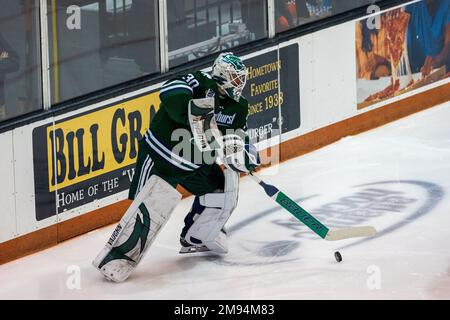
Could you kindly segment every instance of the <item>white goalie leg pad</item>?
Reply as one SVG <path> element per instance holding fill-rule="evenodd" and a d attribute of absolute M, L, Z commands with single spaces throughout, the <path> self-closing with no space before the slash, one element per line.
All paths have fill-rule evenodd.
<path fill-rule="evenodd" d="M 158 176 L 152 175 L 124 215 L 104 248 L 94 260 L 93 265 L 103 273 L 105 277 L 116 282 L 122 282 L 128 277 L 144 255 L 147 249 L 153 242 L 159 232 L 168 220 L 172 212 L 176 206 L 181 200 L 181 194 L 169 184 Z"/>
<path fill-rule="evenodd" d="M 200 197 L 199 196 L 200 204 L 206 207 L 202 213 L 197 216 L 193 224 L 186 233 L 186 241 L 194 245 L 196 244 L 190 241 L 191 237 L 200 240 L 212 251 L 218 253 L 228 253 L 228 248 L 226 236 L 221 230 L 231 215 L 237 204 L 239 187 L 239 174 L 229 169 L 224 169 L 225 181 L 225 188 L 224 192 L 218 193 L 210 193 Z"/>

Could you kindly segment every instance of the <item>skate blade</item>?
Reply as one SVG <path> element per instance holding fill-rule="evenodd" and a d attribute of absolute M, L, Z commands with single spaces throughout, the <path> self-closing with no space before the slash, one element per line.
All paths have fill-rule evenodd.
<path fill-rule="evenodd" d="M 197 253 L 204 252 L 210 252 L 211 250 L 204 246 L 200 247 L 197 247 L 193 246 L 191 247 L 182 247 L 179 252 L 181 254 Z"/>

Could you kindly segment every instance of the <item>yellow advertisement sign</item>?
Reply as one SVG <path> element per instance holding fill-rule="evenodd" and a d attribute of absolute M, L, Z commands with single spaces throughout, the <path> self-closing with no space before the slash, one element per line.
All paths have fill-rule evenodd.
<path fill-rule="evenodd" d="M 53 192 L 56 188 L 61 189 L 130 165 L 135 163 L 138 150 L 138 142 L 148 128 L 152 116 L 159 107 L 159 92 L 155 92 L 131 100 L 59 122 L 46 128 L 47 149 L 48 171 L 48 180 L 49 192 Z"/>

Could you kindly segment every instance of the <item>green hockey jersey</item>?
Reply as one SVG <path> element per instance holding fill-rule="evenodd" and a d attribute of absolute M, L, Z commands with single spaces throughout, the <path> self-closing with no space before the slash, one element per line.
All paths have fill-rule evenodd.
<path fill-rule="evenodd" d="M 144 139 L 147 144 L 150 155 L 159 168 L 167 174 L 188 174 L 205 165 L 211 164 L 214 153 L 202 153 L 194 144 L 188 119 L 188 104 L 190 100 L 211 97 L 215 97 L 215 114 L 216 122 L 222 134 L 226 134 L 226 130 L 235 130 L 240 129 L 247 131 L 248 101 L 241 96 L 239 103 L 228 97 L 221 97 L 218 90 L 217 83 L 205 72 L 198 71 L 193 73 L 178 77 L 165 82 L 160 89 L 160 108 L 154 117 L 150 125 L 150 129 L 145 134 Z"/>

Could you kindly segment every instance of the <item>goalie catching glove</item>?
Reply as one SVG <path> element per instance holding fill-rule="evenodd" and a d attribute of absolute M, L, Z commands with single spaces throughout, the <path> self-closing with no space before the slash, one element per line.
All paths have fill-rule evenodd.
<path fill-rule="evenodd" d="M 252 145 L 249 141 L 248 135 L 243 139 L 242 137 L 236 134 L 229 134 L 222 137 L 222 148 L 219 152 L 219 156 L 224 163 L 226 167 L 240 173 L 252 173 L 261 163 L 259 155 L 254 145 Z"/>

